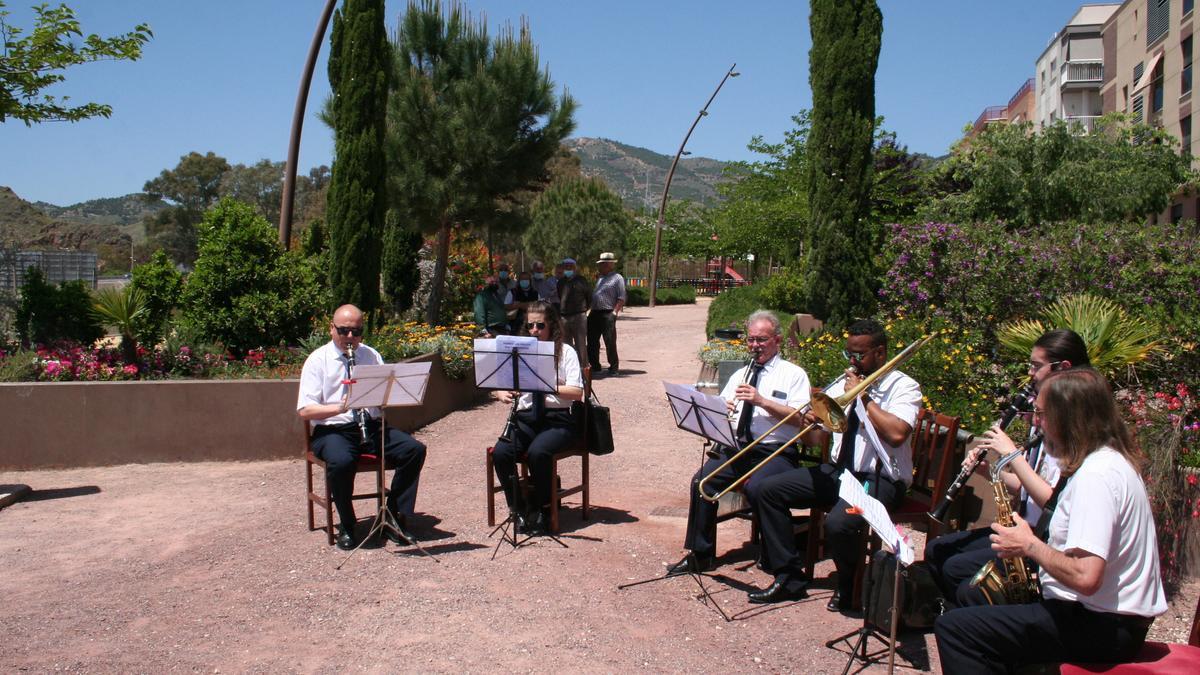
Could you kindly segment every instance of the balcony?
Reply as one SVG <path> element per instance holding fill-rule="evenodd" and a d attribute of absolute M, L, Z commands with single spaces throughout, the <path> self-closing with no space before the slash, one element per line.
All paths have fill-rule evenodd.
<path fill-rule="evenodd" d="M 1064 63 L 1061 70 L 1061 89 L 1073 89 L 1099 86 L 1103 81 L 1103 62 L 1098 60 L 1073 60 Z"/>
<path fill-rule="evenodd" d="M 1089 135 L 1094 133 L 1096 122 L 1101 116 L 1065 116 L 1063 120 L 1072 132 L 1083 135 Z"/>
<path fill-rule="evenodd" d="M 1008 117 L 1008 111 L 1007 106 L 990 106 L 982 112 L 974 123 L 971 135 L 976 135 L 986 126 L 991 123 L 1001 121 L 1007 121 Z"/>

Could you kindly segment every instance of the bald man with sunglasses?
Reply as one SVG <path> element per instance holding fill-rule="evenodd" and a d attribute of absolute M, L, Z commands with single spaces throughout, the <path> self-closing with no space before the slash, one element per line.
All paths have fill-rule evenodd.
<path fill-rule="evenodd" d="M 381 408 L 354 410 L 348 408 L 347 355 L 353 353 L 355 365 L 377 365 L 385 362 L 376 350 L 362 343 L 364 320 L 362 310 L 347 303 L 336 310 L 330 324 L 331 341 L 312 352 L 306 360 L 301 374 L 296 413 L 311 427 L 313 453 L 326 462 L 326 476 L 341 525 L 336 544 L 340 549 L 349 550 L 357 547 L 356 520 L 352 500 L 356 463 L 361 453 L 373 454 L 378 452 L 381 432 L 385 433 L 384 453 L 387 465 L 394 473 L 386 504 L 403 530 L 407 519 L 414 511 L 419 479 L 426 453 L 426 447 L 407 433 L 391 427 L 384 428 Z M 367 442 L 363 442 L 359 421 L 359 415 L 366 416 Z M 396 543 L 403 543 L 403 537 L 385 528 L 386 536 Z"/>

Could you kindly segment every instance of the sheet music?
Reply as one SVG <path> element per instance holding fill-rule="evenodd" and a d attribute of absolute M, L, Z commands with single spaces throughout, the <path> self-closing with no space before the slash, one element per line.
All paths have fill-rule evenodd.
<path fill-rule="evenodd" d="M 863 486 L 850 471 L 843 471 L 840 478 L 839 497 L 862 512 L 863 516 L 885 545 L 893 551 L 904 565 L 911 565 L 915 558 L 914 550 L 903 540 L 882 503 L 867 493 Z"/>
<path fill-rule="evenodd" d="M 738 447 L 734 430 L 728 418 L 726 401 L 722 397 L 706 394 L 689 385 L 678 384 L 662 381 L 677 425 L 685 430 L 730 447 Z"/>
<path fill-rule="evenodd" d="M 421 405 L 424 396 L 432 363 L 426 361 L 417 363 L 404 363 L 355 366 L 353 372 L 354 383 L 347 403 L 349 408 L 368 408 L 410 406 Z"/>
<path fill-rule="evenodd" d="M 518 377 L 521 391 L 536 391 L 553 392 L 557 390 L 557 373 L 554 361 L 555 345 L 554 341 L 542 341 L 526 336 L 502 336 L 492 339 L 478 339 L 474 341 L 475 372 L 476 386 L 480 388 L 510 390 L 515 390 L 512 368 L 513 349 L 518 353 Z"/>

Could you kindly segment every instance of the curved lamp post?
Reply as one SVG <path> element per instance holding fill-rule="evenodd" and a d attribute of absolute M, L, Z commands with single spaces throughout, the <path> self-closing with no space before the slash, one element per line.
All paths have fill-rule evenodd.
<path fill-rule="evenodd" d="M 681 155 L 685 154 L 684 148 L 700 119 L 708 115 L 707 109 L 729 77 L 738 77 L 740 73 L 735 72 L 736 63 L 734 63 L 722 79 L 688 130 L 675 156 L 665 181 L 656 227 L 654 251 L 651 270 L 649 304 L 653 308 L 656 304 L 657 280 L 661 247 L 662 231 L 670 186 Z"/>
<path fill-rule="evenodd" d="M 279 233 L 281 243 L 284 249 L 288 249 L 290 242 L 299 145 L 309 90 L 318 55 L 332 14 L 338 0 L 327 0 L 313 37 L 302 77 L 294 111 L 282 194 Z"/>

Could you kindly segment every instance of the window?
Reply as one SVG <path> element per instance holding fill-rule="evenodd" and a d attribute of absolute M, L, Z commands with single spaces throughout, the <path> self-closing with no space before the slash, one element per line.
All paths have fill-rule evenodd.
<path fill-rule="evenodd" d="M 1152 81 L 1150 86 L 1152 90 L 1152 112 L 1156 114 L 1161 113 L 1163 108 L 1163 81 L 1162 62 L 1161 59 L 1152 74 Z"/>
<path fill-rule="evenodd" d="M 1183 69 L 1181 73 L 1181 95 L 1189 93 L 1192 87 L 1192 64 L 1193 60 L 1192 55 L 1193 39 L 1190 35 L 1181 42 L 1181 52 L 1183 64 Z"/>
<path fill-rule="evenodd" d="M 1143 111 L 1144 109 L 1144 98 L 1141 94 L 1134 97 L 1131 110 L 1135 123 L 1140 123 L 1144 121 Z"/>
<path fill-rule="evenodd" d="M 1192 12 L 1194 8 L 1194 0 L 1183 0 L 1182 5 L 1182 14 L 1185 16 Z"/>
<path fill-rule="evenodd" d="M 1169 0 L 1147 0 L 1147 27 L 1146 42 L 1147 46 L 1152 45 L 1168 32 L 1170 5 Z"/>
<path fill-rule="evenodd" d="M 1187 157 L 1191 155 L 1192 133 L 1192 117 L 1189 115 L 1180 120 L 1181 155 Z"/>

